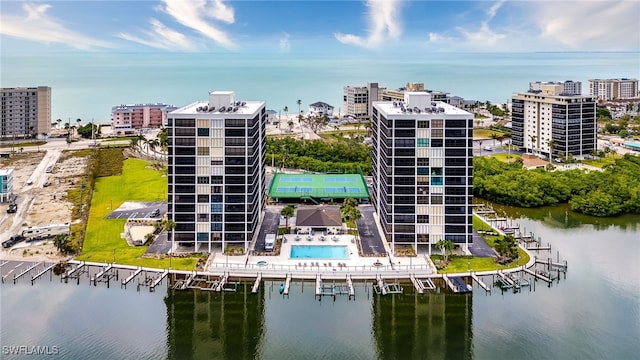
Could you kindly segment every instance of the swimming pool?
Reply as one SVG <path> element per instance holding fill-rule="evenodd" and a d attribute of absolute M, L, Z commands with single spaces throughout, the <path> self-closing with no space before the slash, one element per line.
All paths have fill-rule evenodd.
<path fill-rule="evenodd" d="M 304 259 L 349 259 L 348 246 L 338 245 L 317 245 L 313 246 L 305 245 L 292 245 L 291 248 L 290 259 L 298 259 L 296 258 Z"/>

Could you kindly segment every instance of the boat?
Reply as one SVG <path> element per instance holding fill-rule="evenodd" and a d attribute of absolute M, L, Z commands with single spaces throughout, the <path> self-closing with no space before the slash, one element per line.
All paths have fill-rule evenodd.
<path fill-rule="evenodd" d="M 282 294 L 283 294 L 283 293 L 285 289 L 285 284 L 283 283 L 281 283 L 279 287 L 279 293 Z"/>

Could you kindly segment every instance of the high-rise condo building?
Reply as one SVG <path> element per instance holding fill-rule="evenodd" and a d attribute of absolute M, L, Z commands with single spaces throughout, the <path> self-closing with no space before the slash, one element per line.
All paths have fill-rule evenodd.
<path fill-rule="evenodd" d="M 381 100 L 381 96 L 383 88 L 379 88 L 377 83 L 369 83 L 365 86 L 347 86 L 343 88 L 343 100 L 344 114 L 360 120 L 366 120 L 370 119 L 370 116 L 373 102 Z"/>
<path fill-rule="evenodd" d="M 589 95 L 603 101 L 636 98 L 640 96 L 637 79 L 619 78 L 621 79 L 593 79 L 589 80 Z"/>
<path fill-rule="evenodd" d="M 472 240 L 472 142 L 473 115 L 465 111 L 442 102 L 432 101 L 431 94 L 424 92 L 405 92 L 403 102 L 374 102 L 372 118 L 373 146 L 373 202 L 385 236 L 393 251 L 399 246 L 410 246 L 417 250 L 432 251 L 433 246 L 440 240 L 451 240 L 465 251 Z"/>
<path fill-rule="evenodd" d="M 14 138 L 18 137 L 23 138 L 34 137 L 40 134 L 49 134 L 51 131 L 51 88 L 46 86 L 41 86 L 37 87 L 2 88 L 0 91 L 1 95 L 1 109 L 0 136 L 3 138 Z"/>
<path fill-rule="evenodd" d="M 265 204 L 265 187 L 266 113 L 264 101 L 236 101 L 234 91 L 215 91 L 210 93 L 208 101 L 198 101 L 168 113 L 169 149 L 168 172 L 168 217 L 175 222 L 173 243 L 185 246 L 193 246 L 195 251 L 202 252 L 223 251 L 229 246 L 242 247 L 246 252 L 249 244 L 258 231 L 258 226 Z"/>
<path fill-rule="evenodd" d="M 538 91 L 542 91 L 542 85 L 562 85 L 563 89 L 562 93 L 566 95 L 581 95 L 581 83 L 582 82 L 578 81 L 567 80 L 563 82 L 539 82 L 541 81 L 533 82 L 529 83 L 529 91 L 532 92 Z"/>
<path fill-rule="evenodd" d="M 167 116 L 168 112 L 175 110 L 175 106 L 160 103 L 154 104 L 135 104 L 121 105 L 112 107 L 111 115 L 112 129 L 117 132 L 128 133 L 134 132 L 136 129 L 147 128 L 159 128 L 164 126 L 167 122 Z"/>
<path fill-rule="evenodd" d="M 582 157 L 596 149 L 596 104 L 593 97 L 577 95 L 562 95 L 564 88 L 560 85 L 543 85 L 541 91 L 514 94 L 512 98 L 512 144 L 530 151 L 547 155 L 553 152 L 554 157 L 559 156 L 568 158 L 570 154 L 574 157 Z"/>

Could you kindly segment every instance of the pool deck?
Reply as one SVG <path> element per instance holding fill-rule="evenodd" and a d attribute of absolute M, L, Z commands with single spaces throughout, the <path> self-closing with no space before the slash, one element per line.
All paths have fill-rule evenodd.
<path fill-rule="evenodd" d="M 418 271 L 429 274 L 435 273 L 434 267 L 427 255 L 420 255 L 410 258 L 405 257 L 399 258 L 392 256 L 363 257 L 359 255 L 357 241 L 353 235 L 326 235 L 322 241 L 322 234 L 308 235 L 304 234 L 292 235 L 284 235 L 281 244 L 279 254 L 260 256 L 253 255 L 229 256 L 219 253 L 212 254 L 208 262 L 208 271 L 216 272 L 223 268 L 251 269 L 263 272 L 277 270 L 284 274 L 288 272 L 305 273 L 312 275 L 325 273 L 363 271 L 383 272 L 387 271 L 394 272 L 400 269 Z M 290 258 L 291 247 L 296 245 L 319 246 L 324 245 L 347 246 L 348 252 L 348 259 L 332 259 Z M 266 266 L 257 264 L 262 261 L 266 262 Z"/>

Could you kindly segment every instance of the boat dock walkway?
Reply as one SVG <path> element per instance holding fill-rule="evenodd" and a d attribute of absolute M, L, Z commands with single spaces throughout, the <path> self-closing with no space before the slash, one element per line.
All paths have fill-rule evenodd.
<path fill-rule="evenodd" d="M 258 273 L 255 281 L 252 287 L 252 288 L 251 292 L 254 294 L 258 293 L 259 287 L 262 280 L 262 274 L 260 273 Z"/>
<path fill-rule="evenodd" d="M 35 280 L 36 280 L 45 274 L 53 269 L 53 268 L 58 264 L 54 263 L 50 265 L 43 270 L 42 271 L 31 278 L 31 284 L 34 285 Z"/>
<path fill-rule="evenodd" d="M 491 293 L 491 288 L 487 285 L 474 273 L 472 273 L 471 276 L 472 280 L 474 281 L 487 292 Z"/>

